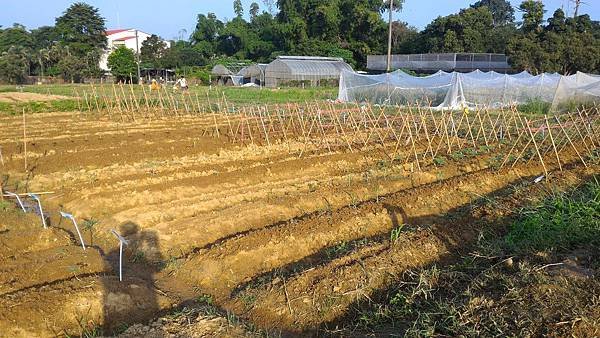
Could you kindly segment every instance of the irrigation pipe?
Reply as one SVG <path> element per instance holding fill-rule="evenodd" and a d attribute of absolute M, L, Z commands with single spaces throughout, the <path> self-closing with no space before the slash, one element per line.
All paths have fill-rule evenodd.
<path fill-rule="evenodd" d="M 77 223 L 73 215 L 66 213 L 61 211 L 60 213 L 61 217 L 67 218 L 71 220 L 73 223 L 75 227 L 81 243 L 83 250 L 86 250 L 86 247 L 80 231 Z"/>
<path fill-rule="evenodd" d="M 47 229 L 47 226 L 43 211 L 41 202 L 38 195 L 33 194 L 29 194 L 27 195 L 38 203 L 38 205 L 42 222 L 44 229 Z"/>
<path fill-rule="evenodd" d="M 8 191 L 2 196 L 12 197 L 16 198 L 18 202 L 19 205 L 24 213 L 26 213 L 27 212 L 25 208 L 19 195 L 14 193 L 8 192 Z"/>
<path fill-rule="evenodd" d="M 28 193 L 12 194 L 14 193 L 5 192 L 4 197 L 25 196 L 30 196 L 31 194 L 38 195 L 36 196 L 44 195 L 55 194 L 55 192 L 42 192 Z"/>
<path fill-rule="evenodd" d="M 110 231 L 116 236 L 119 241 L 119 279 L 122 283 L 122 270 L 123 264 L 122 260 L 123 256 L 123 247 L 124 245 L 128 245 L 129 243 L 126 239 L 119 234 L 118 234 L 114 229 Z"/>

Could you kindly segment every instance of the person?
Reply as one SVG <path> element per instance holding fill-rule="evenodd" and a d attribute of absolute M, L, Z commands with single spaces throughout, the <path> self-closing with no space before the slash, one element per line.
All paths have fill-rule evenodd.
<path fill-rule="evenodd" d="M 151 91 L 158 91 L 160 88 L 160 86 L 156 80 L 157 79 L 152 79 L 150 87 Z"/>
<path fill-rule="evenodd" d="M 182 91 L 186 91 L 189 89 L 188 84 L 186 78 L 182 75 L 177 81 L 175 84 L 175 87 L 179 87 Z"/>

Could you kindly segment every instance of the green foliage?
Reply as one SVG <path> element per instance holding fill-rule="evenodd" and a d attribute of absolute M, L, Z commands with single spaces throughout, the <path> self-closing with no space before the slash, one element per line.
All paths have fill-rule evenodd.
<path fill-rule="evenodd" d="M 489 49 L 489 41 L 490 32 L 494 30 L 494 23 L 492 14 L 487 6 L 471 8 L 462 10 L 457 14 L 437 18 L 425 28 L 421 35 L 427 51 L 432 52 L 450 53 L 463 52 L 487 52 Z"/>
<path fill-rule="evenodd" d="M 196 301 L 201 304 L 207 305 L 211 306 L 214 302 L 212 296 L 206 294 L 202 294 L 196 298 Z"/>
<path fill-rule="evenodd" d="M 6 200 L 0 200 L 0 211 L 4 211 L 8 210 L 11 205 L 13 204 Z"/>
<path fill-rule="evenodd" d="M 152 34 L 149 38 L 142 42 L 140 50 L 140 60 L 144 67 L 149 68 L 162 68 L 162 59 L 164 58 L 167 51 L 167 46 L 165 42 L 156 35 Z"/>
<path fill-rule="evenodd" d="M 525 32 L 529 32 L 538 30 L 543 21 L 544 14 L 545 12 L 543 3 L 541 1 L 531 0 L 525 0 L 519 5 L 519 10 L 523 12 L 523 19 L 522 28 Z"/>
<path fill-rule="evenodd" d="M 521 213 L 523 217 L 512 225 L 506 238 L 505 243 L 509 250 L 519 252 L 527 252 L 551 249 L 570 250 L 582 244 L 600 246 L 600 184 L 597 180 L 582 189 L 571 194 L 560 194 L 547 200 L 541 205 L 525 209 Z"/>
<path fill-rule="evenodd" d="M 55 100 L 57 101 L 37 102 L 22 102 L 12 103 L 0 102 L 0 115 L 4 114 L 8 114 L 13 115 L 25 108 L 27 112 L 35 113 L 50 112 L 65 112 L 74 111 L 78 110 L 78 105 L 76 100 Z"/>
<path fill-rule="evenodd" d="M 399 239 L 404 227 L 405 227 L 405 224 L 402 224 L 392 230 L 390 234 L 390 242 L 394 243 L 398 241 L 398 239 Z"/>
<path fill-rule="evenodd" d="M 128 82 L 132 78 L 135 80 L 137 77 L 137 67 L 134 52 L 130 49 L 124 46 L 120 46 L 109 55 L 108 60 L 108 65 L 111 70 L 111 73 L 115 76 L 118 81 Z"/>
<path fill-rule="evenodd" d="M 534 99 L 536 100 L 531 100 L 524 104 L 522 104 L 518 106 L 518 110 L 523 113 L 530 114 L 536 114 L 540 115 L 547 114 L 549 111 L 551 107 L 551 103 L 545 102 L 538 99 Z"/>
<path fill-rule="evenodd" d="M 28 73 L 29 68 L 28 51 L 24 47 L 12 46 L 7 51 L 0 54 L 0 80 L 10 83 L 14 83 L 18 84 L 23 83 Z"/>
<path fill-rule="evenodd" d="M 475 4 L 471 5 L 472 8 L 487 7 L 490 11 L 492 13 L 494 25 L 497 26 L 501 26 L 509 24 L 514 22 L 515 18 L 514 14 L 515 12 L 512 6 L 509 1 L 505 0 L 478 0 Z"/>
<path fill-rule="evenodd" d="M 188 41 L 173 41 L 169 48 L 155 35 L 144 41 L 140 54 L 143 67 L 180 69 L 184 67 L 204 67 L 223 57 L 267 63 L 279 55 L 307 55 L 340 57 L 357 69 L 365 68 L 367 55 L 385 53 L 387 49 L 387 32 L 386 13 L 389 9 L 389 0 L 339 0 L 325 1 L 303 0 L 263 0 L 266 11 L 261 12 L 258 2 L 251 3 L 248 9 L 250 20 L 246 22 L 242 0 L 233 0 L 233 6 L 236 16 L 229 21 L 220 21 L 214 13 L 198 14 L 195 29 Z M 404 22 L 398 21 L 392 23 L 393 53 L 470 52 L 506 53 L 515 69 L 528 71 L 532 73 L 553 72 L 572 74 L 578 71 L 593 73 L 600 71 L 600 23 L 594 21 L 586 14 L 569 19 L 559 8 L 544 26 L 544 3 L 534 0 L 523 1 L 518 8 L 523 14 L 522 23 L 515 23 L 515 13 L 508 0 L 480 0 L 458 13 L 436 18 L 421 32 Z M 97 65 L 101 54 L 106 47 L 105 22 L 97 9 L 84 3 L 73 3 L 56 21 L 55 27 L 45 26 L 29 31 L 19 23 L 0 31 L 0 80 L 13 83 L 23 82 L 26 73 L 34 75 L 61 75 L 66 81 L 81 82 L 84 78 L 102 75 Z M 404 1 L 394 0 L 394 9 L 400 11 Z M 207 73 L 199 72 L 198 76 L 205 82 Z M 130 78 L 127 70 L 122 79 Z"/>
<path fill-rule="evenodd" d="M 233 4 L 234 12 L 238 18 L 241 18 L 243 16 L 244 12 L 243 6 L 241 0 L 234 0 Z"/>
<path fill-rule="evenodd" d="M 18 24 L 14 24 L 11 28 L 0 30 L 0 53 L 7 52 L 11 47 L 18 46 L 28 49 L 33 47 L 33 40 L 30 33 L 26 29 L 23 25 Z"/>
<path fill-rule="evenodd" d="M 61 43 L 69 48 L 71 53 L 80 57 L 85 57 L 90 52 L 97 49 L 101 50 L 106 48 L 107 44 L 105 21 L 99 14 L 99 9 L 82 2 L 78 2 L 71 5 L 61 16 L 56 19 L 56 32 L 61 38 Z"/>

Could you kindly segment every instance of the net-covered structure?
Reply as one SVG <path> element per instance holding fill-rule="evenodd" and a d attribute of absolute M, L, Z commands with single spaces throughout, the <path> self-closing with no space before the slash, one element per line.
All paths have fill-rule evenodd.
<path fill-rule="evenodd" d="M 290 86 L 308 86 L 331 85 L 337 85 L 340 75 L 342 71 L 351 72 L 353 71 L 350 65 L 349 65 L 340 58 L 319 57 L 297 56 L 280 56 L 275 60 L 266 66 L 265 73 L 265 83 L 267 87 Z"/>
<path fill-rule="evenodd" d="M 242 68 L 237 75 L 243 76 L 243 84 L 251 83 L 259 86 L 263 86 L 265 82 L 265 73 L 267 64 L 255 64 Z"/>
<path fill-rule="evenodd" d="M 341 73 L 338 100 L 346 102 L 367 102 L 392 105 L 402 105 L 420 103 L 443 109 L 460 109 L 465 107 L 482 106 L 496 107 L 535 102 L 544 102 L 550 104 L 553 110 L 558 110 L 572 103 L 600 102 L 600 76 L 582 73 L 566 76 L 554 73 L 547 73 L 535 76 L 525 72 L 513 75 L 490 72 L 483 72 L 478 70 L 470 73 L 446 72 L 440 71 L 430 76 L 416 77 L 401 71 L 378 75 L 366 75 L 345 71 Z"/>
<path fill-rule="evenodd" d="M 507 56 L 503 54 L 481 53 L 431 53 L 427 54 L 414 54 L 392 55 L 391 62 L 391 70 L 401 69 L 410 70 L 420 73 L 434 73 L 440 70 L 450 72 L 454 71 L 463 72 L 469 72 L 477 70 L 486 71 L 494 71 L 502 73 L 506 73 L 511 71 Z M 369 55 L 367 58 L 367 69 L 374 71 L 387 71 L 387 55 Z"/>
<path fill-rule="evenodd" d="M 211 71 L 211 75 L 214 83 L 218 85 L 234 86 L 238 86 L 242 84 L 243 80 L 242 76 L 238 74 L 247 64 L 245 63 L 230 63 L 228 64 L 218 64 L 213 67 Z"/>

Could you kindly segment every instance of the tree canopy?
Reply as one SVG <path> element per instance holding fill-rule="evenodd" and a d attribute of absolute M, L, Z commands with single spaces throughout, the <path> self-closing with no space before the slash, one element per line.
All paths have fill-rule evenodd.
<path fill-rule="evenodd" d="M 120 46 L 109 55 L 108 60 L 108 65 L 111 69 L 111 73 L 120 81 L 127 82 L 131 79 L 137 79 L 137 68 L 134 51 L 124 46 Z"/>
<path fill-rule="evenodd" d="M 263 63 L 272 61 L 278 55 L 305 55 L 341 57 L 357 69 L 365 69 L 367 55 L 387 53 L 387 14 L 390 0 L 264 0 L 253 2 L 245 9 L 241 0 L 232 0 L 234 16 L 231 20 L 220 19 L 213 13 L 201 13 L 196 16 L 196 24 L 189 38 L 171 42 L 168 48 L 156 34 L 143 42 L 139 57 L 144 67 L 161 68 L 180 68 L 212 65 L 219 60 L 249 60 Z M 394 21 L 392 25 L 393 53 L 482 52 L 507 54 L 514 69 L 518 71 L 573 73 L 577 71 L 600 72 L 600 63 L 597 56 L 600 52 L 600 23 L 584 13 L 568 17 L 562 9 L 556 9 L 548 20 L 544 20 L 546 9 L 542 1 L 525 0 L 520 3 L 516 13 L 508 0 L 479 0 L 459 12 L 436 18 L 421 31 L 402 21 Z M 43 26 L 30 31 L 22 25 L 16 24 L 0 30 L 0 75 L 4 81 L 21 82 L 28 75 L 58 75 L 69 81 L 79 81 L 86 77 L 102 75 L 98 65 L 101 55 L 108 49 L 104 21 L 95 7 L 79 2 L 71 5 L 55 21 L 55 26 Z M 401 11 L 404 0 L 392 0 L 396 11 Z"/>

